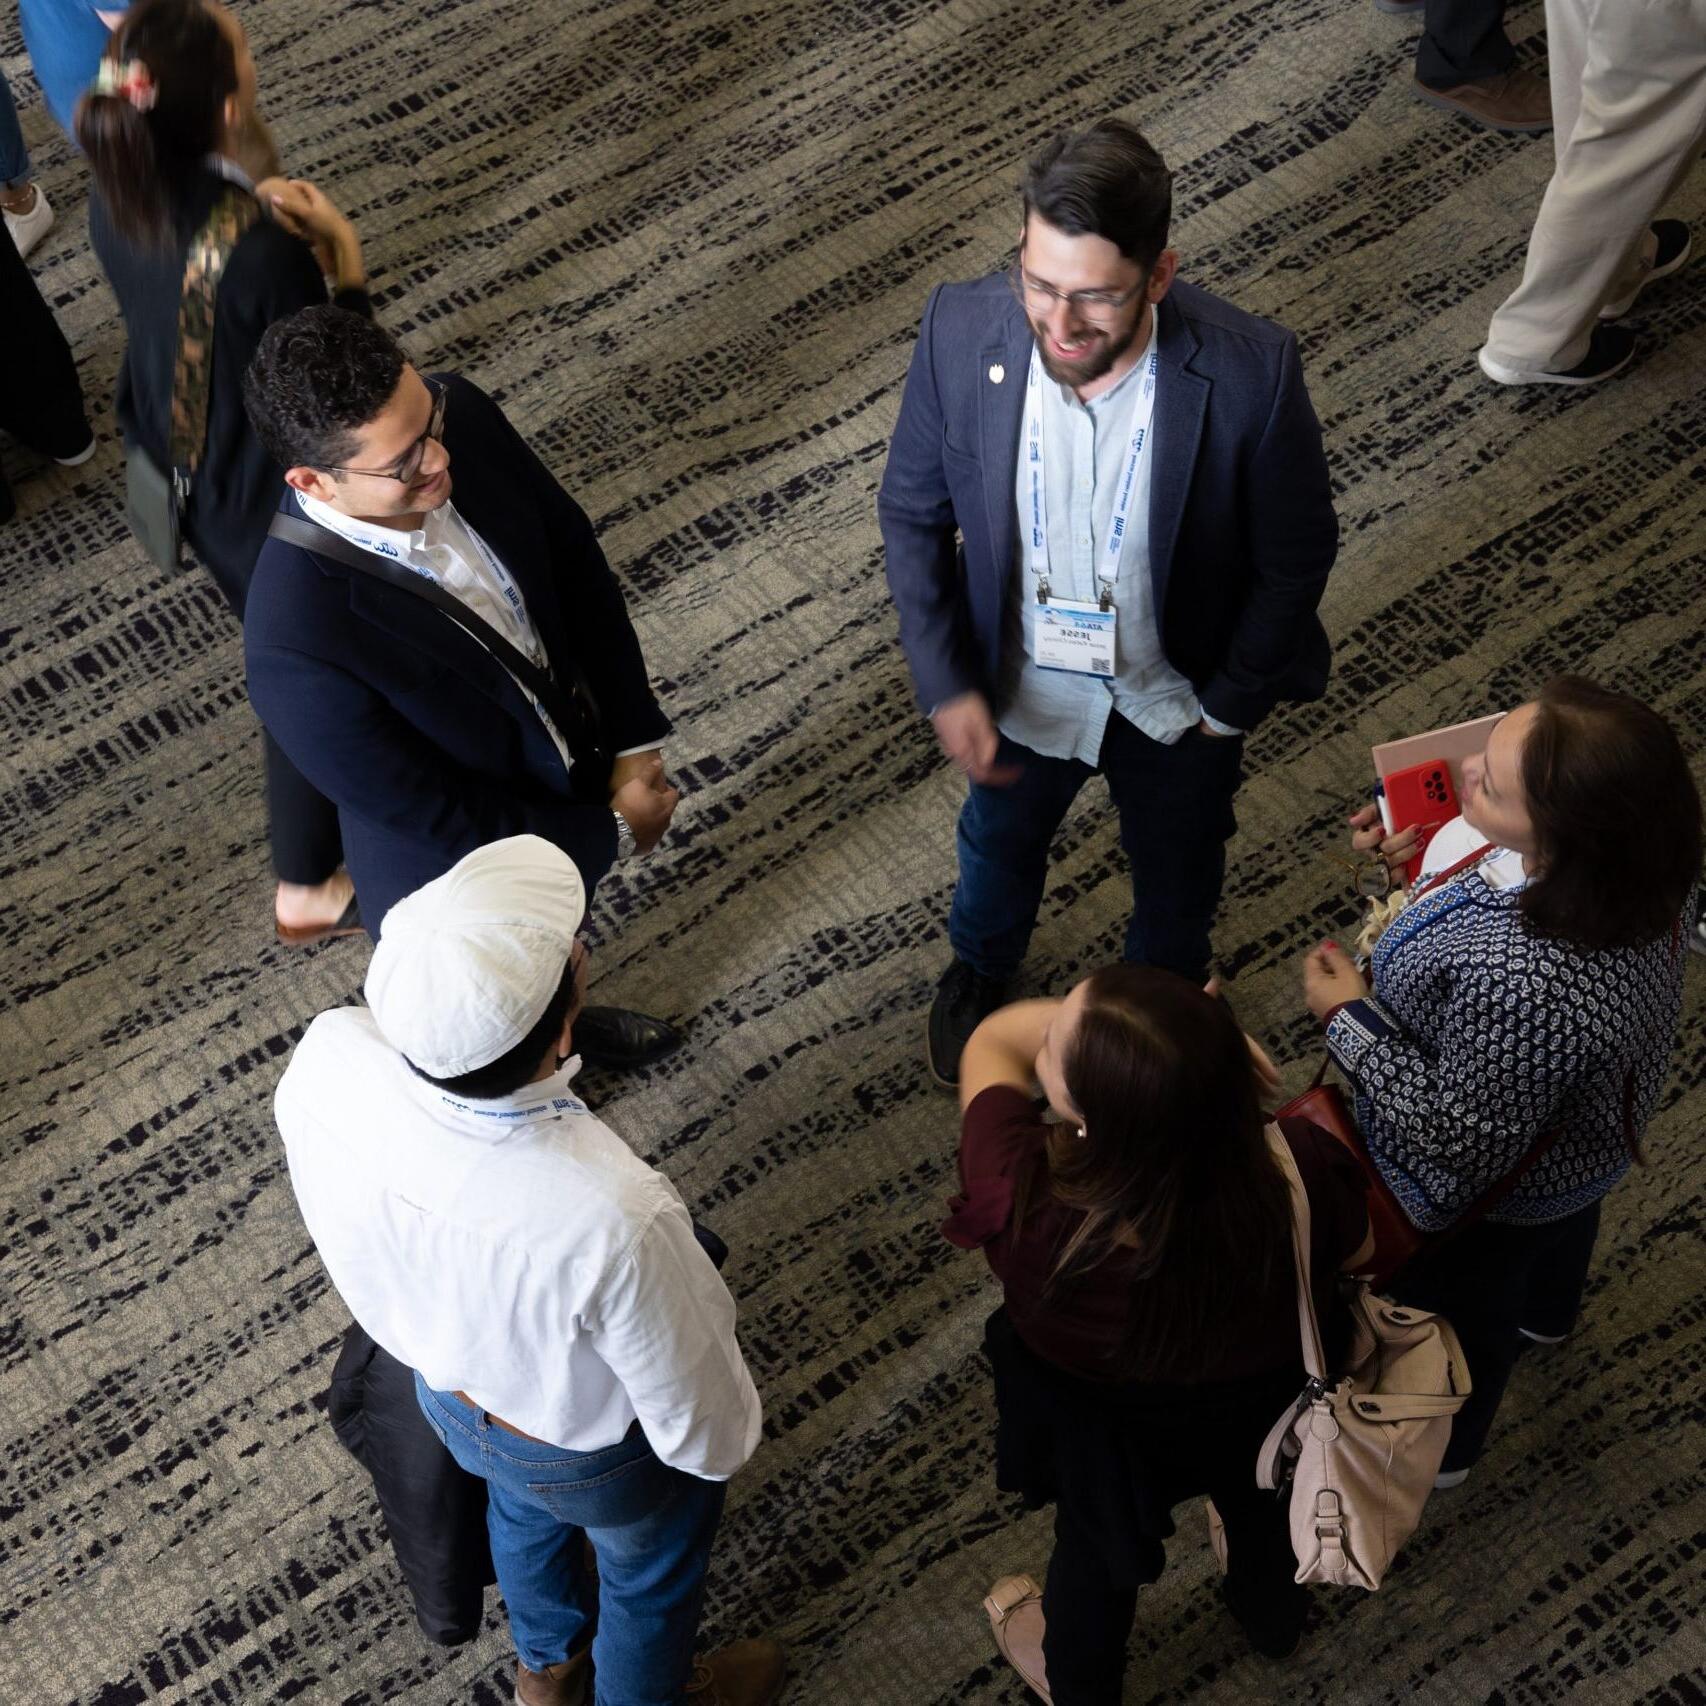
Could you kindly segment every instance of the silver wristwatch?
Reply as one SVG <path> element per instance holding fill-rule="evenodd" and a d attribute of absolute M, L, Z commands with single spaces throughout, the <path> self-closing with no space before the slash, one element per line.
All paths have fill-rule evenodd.
<path fill-rule="evenodd" d="M 615 823 L 617 836 L 615 857 L 619 861 L 627 860 L 635 855 L 638 850 L 637 840 L 631 828 L 620 812 L 612 808 L 612 813 Z"/>

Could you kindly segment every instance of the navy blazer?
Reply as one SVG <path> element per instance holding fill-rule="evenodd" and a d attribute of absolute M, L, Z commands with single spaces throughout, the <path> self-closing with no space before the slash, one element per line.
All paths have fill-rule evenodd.
<path fill-rule="evenodd" d="M 1192 682 L 1207 713 L 1236 728 L 1251 730 L 1278 701 L 1320 698 L 1329 672 L 1329 644 L 1316 612 L 1339 540 L 1320 428 L 1303 384 L 1294 336 L 1187 284 L 1176 283 L 1159 305 L 1158 368 L 1149 545 L 1161 644 L 1170 663 Z M 997 704 L 1008 599 L 1017 560 L 1015 482 L 1032 332 L 1003 274 L 969 283 L 940 286 L 930 296 L 913 355 L 878 500 L 888 578 L 919 700 L 926 710 L 974 690 Z"/>
<path fill-rule="evenodd" d="M 388 907 L 480 845 L 523 832 L 541 835 L 570 853 L 590 892 L 615 858 L 615 828 L 604 777 L 571 776 L 533 705 L 501 664 L 447 615 L 400 589 L 269 535 L 254 568 L 244 623 L 250 697 L 264 724 L 302 774 L 338 807 L 345 855 L 368 929 L 376 936 Z M 490 398 L 461 376 L 439 375 L 448 388 L 445 436 L 457 509 L 513 574 L 554 672 L 566 680 L 569 660 L 577 661 L 601 711 L 605 743 L 612 752 L 659 744 L 671 727 L 652 693 L 621 591 L 585 513 L 561 488 Z M 301 514 L 288 490 L 281 507 Z"/>

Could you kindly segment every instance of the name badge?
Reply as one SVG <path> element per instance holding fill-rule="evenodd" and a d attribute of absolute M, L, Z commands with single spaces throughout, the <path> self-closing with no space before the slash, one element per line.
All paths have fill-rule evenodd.
<path fill-rule="evenodd" d="M 1047 602 L 1029 606 L 1033 625 L 1033 657 L 1038 667 L 1111 679 L 1115 671 L 1115 610 L 1103 610 L 1098 603 L 1051 599 Z"/>

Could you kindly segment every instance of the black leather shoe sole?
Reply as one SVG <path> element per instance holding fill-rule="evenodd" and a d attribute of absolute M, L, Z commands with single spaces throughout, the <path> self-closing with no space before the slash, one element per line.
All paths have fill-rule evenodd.
<path fill-rule="evenodd" d="M 571 1039 L 574 1048 L 588 1066 L 611 1071 L 628 1071 L 644 1068 L 675 1052 L 684 1040 L 681 1032 L 661 1019 L 621 1008 L 588 1006 L 574 1023 Z"/>

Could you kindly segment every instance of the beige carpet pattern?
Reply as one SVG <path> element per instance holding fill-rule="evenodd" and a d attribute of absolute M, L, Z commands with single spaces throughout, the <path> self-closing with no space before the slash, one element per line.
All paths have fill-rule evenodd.
<path fill-rule="evenodd" d="M 600 993 L 691 1019 L 691 1045 L 648 1081 L 601 1086 L 606 1114 L 725 1237 L 769 1437 L 735 1487 L 708 1598 L 707 1640 L 772 1629 L 793 1646 L 792 1703 L 1019 1703 L 978 1606 L 995 1575 L 1047 1562 L 1047 1518 L 1019 1520 L 991 1483 L 992 1404 L 977 1338 L 996 1294 L 981 1264 L 938 1239 L 957 1129 L 921 1064 L 922 1016 L 942 962 L 958 790 L 912 704 L 883 583 L 873 500 L 915 326 L 930 285 L 1002 265 L 1017 231 L 1017 161 L 1052 130 L 1114 109 L 1140 120 L 1176 167 L 1184 275 L 1296 330 L 1332 457 L 1345 541 L 1324 610 L 1338 653 L 1327 699 L 1272 719 L 1254 738 L 1216 947 L 1242 1014 L 1301 1083 L 1313 1045 L 1297 993 L 1297 956 L 1351 913 L 1327 851 L 1367 777 L 1369 741 L 1512 704 L 1556 669 L 1581 668 L 1660 705 L 1706 753 L 1706 271 L 1698 262 L 1641 303 L 1642 352 L 1627 376 L 1591 395 L 1498 390 L 1473 365 L 1486 317 L 1517 275 L 1550 144 L 1477 131 L 1409 98 L 1411 30 L 1357 0 L 425 0 L 240 0 L 287 165 L 333 193 L 362 229 L 382 316 L 424 365 L 460 368 L 496 394 L 599 525 L 678 731 L 669 758 L 690 792 L 667 848 L 600 891 Z M 85 240 L 85 174 L 41 110 L 9 11 L 0 50 L 60 224 L 31 262 L 76 349 L 102 448 L 75 472 L 2 448 L 21 506 L 0 548 L 0 1703 L 285 1702 L 498 1706 L 511 1662 L 496 1594 L 480 1642 L 446 1654 L 419 1638 L 364 1475 L 333 1440 L 321 1399 L 344 1316 L 297 1219 L 268 1107 L 289 1046 L 312 1014 L 359 991 L 363 944 L 293 955 L 272 946 L 258 735 L 244 696 L 239 636 L 202 573 L 160 578 L 125 535 L 110 392 L 123 332 Z M 1216 1604 L 1201 1521 L 1189 1512 L 1134 1637 L 1129 1700 L 1699 1704 L 1706 1696 L 1702 1635 L 1701 1226 L 1706 1034 L 1696 976 L 1672 1089 L 1642 1168 L 1610 1200 L 1589 1312 L 1578 1340 L 1519 1369 L 1491 1453 L 1466 1490 L 1442 1499 L 1379 1597 L 1321 1596 L 1321 1625 L 1284 1668 L 1253 1658 Z M 1116 951 L 1128 891 L 1099 783 L 1064 828 L 1028 975 L 1049 991 Z M 1525 55 L 1543 51 L 1538 5 L 1511 14 Z M 1677 211 L 1706 222 L 1699 174 Z"/>

